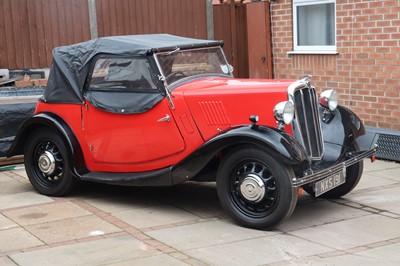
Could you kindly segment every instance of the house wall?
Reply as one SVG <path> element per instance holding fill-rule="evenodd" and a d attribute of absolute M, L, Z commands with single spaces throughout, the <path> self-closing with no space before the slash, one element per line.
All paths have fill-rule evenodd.
<path fill-rule="evenodd" d="M 400 131 L 400 0 L 375 1 L 365 0 L 336 0 L 337 50 L 339 54 L 331 55 L 315 55 L 287 54 L 293 50 L 292 15 L 292 0 L 279 0 L 271 3 L 272 37 L 274 73 L 274 77 L 280 79 L 299 79 L 305 74 L 312 74 L 314 83 L 318 90 L 335 89 L 340 93 L 340 102 L 354 111 L 363 119 L 366 125 Z"/>

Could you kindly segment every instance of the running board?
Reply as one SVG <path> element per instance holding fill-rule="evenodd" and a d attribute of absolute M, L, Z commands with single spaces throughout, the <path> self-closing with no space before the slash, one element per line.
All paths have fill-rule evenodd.
<path fill-rule="evenodd" d="M 125 186 L 172 186 L 171 170 L 171 166 L 166 168 L 160 169 L 152 171 L 131 173 L 123 173 L 101 172 L 90 172 L 86 174 L 80 176 L 80 179 L 84 181 Z"/>

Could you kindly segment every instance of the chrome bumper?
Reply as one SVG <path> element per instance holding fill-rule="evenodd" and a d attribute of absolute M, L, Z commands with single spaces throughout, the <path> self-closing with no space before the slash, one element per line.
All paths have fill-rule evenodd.
<path fill-rule="evenodd" d="M 342 171 L 346 168 L 352 165 L 357 163 L 365 158 L 370 157 L 377 151 L 378 146 L 376 144 L 374 148 L 366 151 L 358 152 L 351 158 L 343 162 L 336 164 L 332 166 L 316 172 L 309 170 L 305 172 L 303 177 L 297 178 L 297 177 L 293 179 L 293 187 L 299 187 L 311 183 L 316 182 L 336 174 Z"/>

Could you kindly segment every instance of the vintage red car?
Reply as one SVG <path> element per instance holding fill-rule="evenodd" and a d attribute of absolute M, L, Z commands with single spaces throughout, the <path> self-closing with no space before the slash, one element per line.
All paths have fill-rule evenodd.
<path fill-rule="evenodd" d="M 376 149 L 360 151 L 356 138 L 365 133 L 363 123 L 353 112 L 338 104 L 338 93 L 334 90 L 325 91 L 318 98 L 308 76 L 297 81 L 234 79 L 222 49 L 222 41 L 192 39 L 163 34 L 129 36 L 107 37 L 54 49 L 53 60 L 48 85 L 42 98 L 38 101 L 35 114 L 22 125 L 9 151 L 8 156 L 24 154 L 26 171 L 30 181 L 37 191 L 45 195 L 60 196 L 70 191 L 79 180 L 130 186 L 169 186 L 188 181 L 215 181 L 221 204 L 236 222 L 248 227 L 267 228 L 275 226 L 291 215 L 295 207 L 300 188 L 317 197 L 338 198 L 350 192 L 358 183 L 363 171 L 363 158 L 372 157 Z"/>

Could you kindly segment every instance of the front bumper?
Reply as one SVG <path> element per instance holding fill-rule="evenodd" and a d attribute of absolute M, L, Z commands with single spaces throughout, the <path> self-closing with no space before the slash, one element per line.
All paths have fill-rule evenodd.
<path fill-rule="evenodd" d="M 361 161 L 365 158 L 370 157 L 377 151 L 378 146 L 376 144 L 375 147 L 369 150 L 355 153 L 353 153 L 353 157 L 347 160 L 324 169 L 320 171 L 315 171 L 309 170 L 304 172 L 304 176 L 297 178 L 297 177 L 293 179 L 293 187 L 299 187 L 307 184 L 312 183 L 319 181 L 336 174 L 342 171 L 346 168 Z"/>

